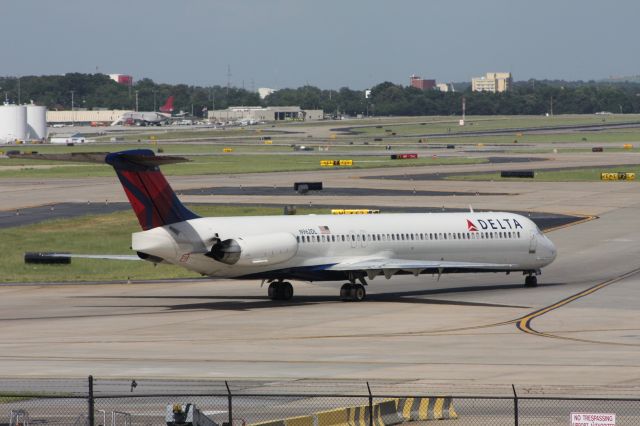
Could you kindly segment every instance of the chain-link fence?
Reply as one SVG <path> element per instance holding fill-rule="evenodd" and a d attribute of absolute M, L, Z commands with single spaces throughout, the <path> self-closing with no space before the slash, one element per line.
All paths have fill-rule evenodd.
<path fill-rule="evenodd" d="M 514 386 L 510 395 L 482 395 L 430 393 L 409 384 L 387 382 L 370 386 L 365 382 L 246 381 L 233 383 L 208 381 L 124 381 L 94 380 L 90 377 L 83 385 L 77 381 L 38 381 L 0 380 L 0 426 L 55 425 L 111 425 L 288 426 L 389 426 L 407 423 L 422 424 L 436 419 L 439 425 L 640 425 L 640 399 L 626 396 L 596 397 L 572 396 L 544 396 L 559 390 L 522 389 L 523 397 Z M 577 393 L 586 393 L 584 389 L 577 389 Z"/>

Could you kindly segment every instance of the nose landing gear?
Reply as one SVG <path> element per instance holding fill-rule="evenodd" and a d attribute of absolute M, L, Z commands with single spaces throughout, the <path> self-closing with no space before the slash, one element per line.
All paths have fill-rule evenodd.
<path fill-rule="evenodd" d="M 526 276 L 524 286 L 528 288 L 537 287 L 538 283 L 537 282 L 537 276 L 535 275 L 531 275 L 531 274 Z"/>

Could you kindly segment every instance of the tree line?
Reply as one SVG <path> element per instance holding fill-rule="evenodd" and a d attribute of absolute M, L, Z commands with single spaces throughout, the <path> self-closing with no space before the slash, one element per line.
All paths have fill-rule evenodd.
<path fill-rule="evenodd" d="M 299 106 L 304 109 L 323 109 L 327 114 L 356 116 L 423 115 L 461 115 L 463 96 L 466 104 L 466 113 L 470 115 L 497 115 L 588 114 L 603 111 L 615 113 L 640 113 L 640 83 L 568 82 L 564 81 L 534 80 L 516 82 L 508 93 L 471 92 L 469 84 L 459 84 L 455 92 L 426 91 L 385 81 L 371 88 L 370 96 L 366 97 L 364 91 L 345 88 L 330 90 L 309 86 L 281 89 L 262 99 L 254 92 L 239 88 L 216 85 L 207 87 L 178 84 L 160 84 L 146 78 L 137 81 L 131 86 L 119 84 L 103 74 L 68 73 L 64 75 L 46 76 L 0 77 L 0 93 L 13 103 L 35 103 L 53 109 L 71 109 L 72 97 L 74 108 L 99 109 L 136 109 L 146 111 L 158 110 L 170 95 L 174 96 L 174 108 L 199 116 L 209 109 L 224 109 L 230 106 Z"/>

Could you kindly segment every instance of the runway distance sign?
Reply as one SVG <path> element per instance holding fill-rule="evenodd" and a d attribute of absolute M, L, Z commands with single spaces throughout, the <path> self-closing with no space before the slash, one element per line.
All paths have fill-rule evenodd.
<path fill-rule="evenodd" d="M 616 422 L 616 415 L 611 413 L 571 413 L 571 426 L 615 426 Z"/>
<path fill-rule="evenodd" d="M 636 176 L 636 174 L 632 172 L 604 172 L 602 173 L 601 174 L 601 180 L 635 180 Z"/>
<path fill-rule="evenodd" d="M 346 166 L 352 166 L 353 164 L 353 160 L 321 160 L 319 164 L 323 167 Z"/>
<path fill-rule="evenodd" d="M 381 210 L 375 209 L 332 209 L 330 214 L 379 214 Z"/>

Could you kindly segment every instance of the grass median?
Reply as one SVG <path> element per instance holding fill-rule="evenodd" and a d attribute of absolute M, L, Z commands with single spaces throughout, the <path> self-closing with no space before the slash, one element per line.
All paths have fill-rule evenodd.
<path fill-rule="evenodd" d="M 72 259 L 71 265 L 51 265 L 25 264 L 23 258 L 25 252 L 67 252 L 79 254 L 134 254 L 129 248 L 131 244 L 131 234 L 141 230 L 132 210 L 101 215 L 89 215 L 77 218 L 46 221 L 38 224 L 0 229 L 0 249 L 4 255 L 0 259 L 0 282 L 54 282 L 132 280 L 179 278 L 192 278 L 200 275 L 172 265 L 156 265 L 143 261 L 124 261 L 85 259 Z M 282 215 L 283 209 L 275 207 L 233 206 L 213 206 L 195 205 L 189 207 L 202 216 L 241 216 Z M 299 207 L 298 214 L 314 214 L 329 213 L 326 209 L 318 209 Z"/>

